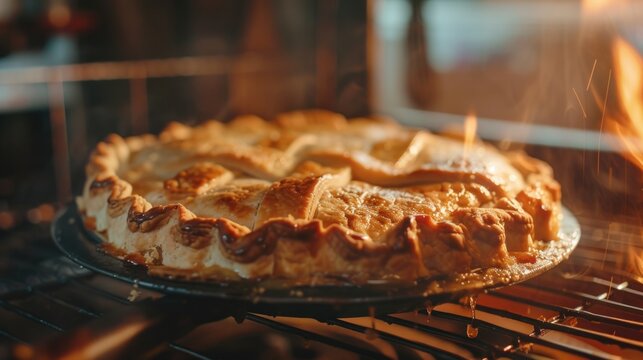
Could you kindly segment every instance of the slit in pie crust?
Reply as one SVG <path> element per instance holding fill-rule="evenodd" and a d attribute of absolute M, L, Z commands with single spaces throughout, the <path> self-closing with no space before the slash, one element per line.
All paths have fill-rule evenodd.
<path fill-rule="evenodd" d="M 87 179 L 78 203 L 88 227 L 101 234 L 111 249 L 144 265 L 204 274 L 226 272 L 245 278 L 280 278 L 309 279 L 327 275 L 360 279 L 397 279 L 412 280 L 423 277 L 467 272 L 475 268 L 505 267 L 532 259 L 536 241 L 556 241 L 560 218 L 560 188 L 547 164 L 519 152 L 503 153 L 479 141 L 464 156 L 462 141 L 403 126 L 383 118 L 346 119 L 339 114 L 318 110 L 283 113 L 270 122 L 253 116 L 242 116 L 226 124 L 211 120 L 194 128 L 173 122 L 158 137 L 147 135 L 124 138 L 113 134 L 97 145 L 86 168 Z"/>

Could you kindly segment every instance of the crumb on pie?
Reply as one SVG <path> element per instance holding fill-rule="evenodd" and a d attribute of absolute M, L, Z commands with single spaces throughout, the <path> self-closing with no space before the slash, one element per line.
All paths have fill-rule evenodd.
<path fill-rule="evenodd" d="M 466 272 L 475 268 L 504 267 L 530 259 L 526 254 L 535 251 L 535 241 L 556 241 L 560 219 L 560 188 L 547 164 L 519 152 L 503 153 L 479 141 L 464 155 L 461 140 L 405 127 L 385 118 L 346 119 L 339 114 L 318 110 L 283 113 L 270 122 L 254 116 L 241 116 L 226 124 L 211 120 L 194 128 L 173 122 L 157 137 L 148 135 L 125 138 L 113 134 L 97 145 L 88 164 L 84 192 L 77 200 L 88 227 L 102 235 L 111 248 L 146 265 L 206 273 L 219 268 L 245 278 L 309 278 L 320 275 L 347 276 L 368 279 L 398 278 L 411 280 L 428 276 Z"/>

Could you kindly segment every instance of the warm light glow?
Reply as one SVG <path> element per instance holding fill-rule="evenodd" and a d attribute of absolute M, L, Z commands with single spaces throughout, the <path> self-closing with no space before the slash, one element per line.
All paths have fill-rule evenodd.
<path fill-rule="evenodd" d="M 628 161 L 643 170 L 643 57 L 633 46 L 620 36 L 616 36 L 612 43 L 612 52 L 614 72 L 614 85 L 618 108 L 605 117 L 605 130 L 614 134 L 623 147 L 622 154 Z M 631 242 L 637 242 L 637 245 L 631 244 L 630 249 L 625 252 L 625 270 L 631 274 L 636 281 L 643 282 L 643 255 L 639 249 L 640 241 L 640 237 L 630 239 Z M 639 230 L 639 235 L 643 235 L 643 230 Z M 639 177 L 643 180 L 643 171 Z"/>
<path fill-rule="evenodd" d="M 584 14 L 595 14 L 609 8 L 613 8 L 618 5 L 625 1 L 619 0 L 583 0 L 582 5 L 582 9 Z"/>
<path fill-rule="evenodd" d="M 620 38 L 616 38 L 613 45 L 613 54 L 615 61 L 615 73 L 617 77 L 616 83 L 619 102 L 622 108 L 627 114 L 630 120 L 631 125 L 634 127 L 637 134 L 643 135 L 643 60 L 638 52 L 628 43 Z"/>
<path fill-rule="evenodd" d="M 474 113 L 469 113 L 465 119 L 464 124 L 464 141 L 463 156 L 466 160 L 472 148 L 475 141 L 476 134 L 477 128 L 477 119 Z"/>
<path fill-rule="evenodd" d="M 643 170 L 643 58 L 631 45 L 618 36 L 614 41 L 612 47 L 612 53 L 614 60 L 615 87 L 620 110 L 618 116 L 609 116 L 606 120 L 606 129 L 617 137 L 625 149 L 623 155 L 631 162 Z"/>
<path fill-rule="evenodd" d="M 121 346 L 126 342 L 131 340 L 143 330 L 147 326 L 147 322 L 137 322 L 126 326 L 113 333 L 90 342 L 84 346 L 79 346 L 70 353 L 60 358 L 65 360 L 86 359 L 93 359 L 103 357 L 112 349 L 116 347 Z"/>

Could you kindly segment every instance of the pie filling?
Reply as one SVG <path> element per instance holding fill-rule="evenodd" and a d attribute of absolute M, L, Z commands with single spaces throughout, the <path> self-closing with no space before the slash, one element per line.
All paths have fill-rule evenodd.
<path fill-rule="evenodd" d="M 423 277 L 466 272 L 476 268 L 505 267 L 535 259 L 536 241 L 556 241 L 560 218 L 560 188 L 547 164 L 519 152 L 503 154 L 480 141 L 464 154 L 461 140 L 403 127 L 388 119 L 364 118 L 347 120 L 340 115 L 320 110 L 285 113 L 268 122 L 253 116 L 240 117 L 227 124 L 211 121 L 193 128 L 174 122 L 157 137 L 148 135 L 126 138 L 112 135 L 96 146 L 87 168 L 87 180 L 78 204 L 90 229 L 102 234 L 110 250 L 146 266 L 200 274 L 224 273 L 246 278 L 284 278 L 307 279 L 322 275 L 369 279 L 394 279 L 412 280 Z"/>

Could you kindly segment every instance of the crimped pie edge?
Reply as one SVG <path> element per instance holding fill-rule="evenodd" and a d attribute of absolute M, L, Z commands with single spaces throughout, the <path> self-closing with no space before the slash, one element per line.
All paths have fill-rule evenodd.
<path fill-rule="evenodd" d="M 79 207 L 96 231 L 108 231 L 108 241 L 127 253 L 134 253 L 140 256 L 140 262 L 150 265 L 158 265 L 159 246 L 165 246 L 187 254 L 188 262 L 180 265 L 200 271 L 203 267 L 205 255 L 203 249 L 213 244 L 219 245 L 212 248 L 214 264 L 230 269 L 245 278 L 251 278 L 271 275 L 274 269 L 274 259 L 264 255 L 273 254 L 279 242 L 303 240 L 318 244 L 331 246 L 332 252 L 343 259 L 337 269 L 328 269 L 330 273 L 341 272 L 343 266 L 348 272 L 368 266 L 376 266 L 383 263 L 410 278 L 429 275 L 433 272 L 425 266 L 420 248 L 419 231 L 444 231 L 446 236 L 442 239 L 455 248 L 459 248 L 457 232 L 446 223 L 436 223 L 427 215 L 406 216 L 393 233 L 394 241 L 383 244 L 346 227 L 336 224 L 324 227 L 319 219 L 308 221 L 289 218 L 278 218 L 270 220 L 253 230 L 227 219 L 198 217 L 180 203 L 153 206 L 142 196 L 132 193 L 132 185 L 117 176 L 119 167 L 128 161 L 131 153 L 162 140 L 180 139 L 185 136 L 186 126 L 179 124 L 172 124 L 157 137 L 151 135 L 134 136 L 125 139 L 117 135 L 109 135 L 105 141 L 98 144 L 90 159 L 86 170 L 87 176 L 82 197 L 78 199 Z M 514 154 L 513 165 L 516 161 L 531 165 L 544 166 L 526 155 Z M 530 175 L 548 177 L 552 175 L 539 171 L 527 170 Z M 552 206 L 560 207 L 559 197 L 554 196 Z M 208 122 L 212 126 L 219 126 L 217 122 Z M 159 236 L 148 236 L 155 233 Z"/>

